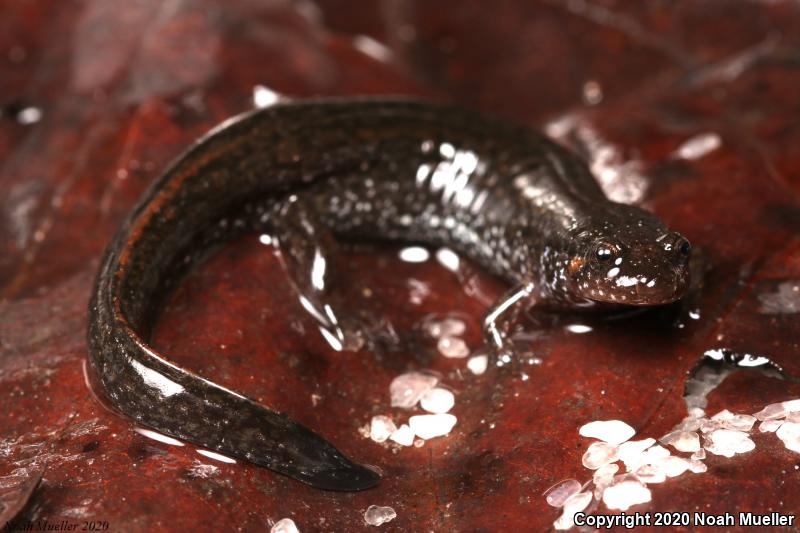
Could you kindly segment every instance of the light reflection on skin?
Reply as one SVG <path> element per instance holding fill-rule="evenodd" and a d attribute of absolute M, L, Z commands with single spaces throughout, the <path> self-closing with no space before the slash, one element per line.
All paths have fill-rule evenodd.
<path fill-rule="evenodd" d="M 169 445 L 182 447 L 186 445 L 178 440 L 158 432 L 145 428 L 140 428 L 138 427 L 133 430 L 139 434 L 150 439 Z"/>
<path fill-rule="evenodd" d="M 158 372 L 147 367 L 138 361 L 131 359 L 131 364 L 136 371 L 147 385 L 158 390 L 161 395 L 165 398 L 181 393 L 185 390 L 183 386 L 171 380 Z"/>
<path fill-rule="evenodd" d="M 232 464 L 236 464 L 236 460 L 230 457 L 208 450 L 202 449 L 198 449 L 197 453 L 209 458 L 215 460 L 225 463 Z"/>
<path fill-rule="evenodd" d="M 460 259 L 457 254 L 448 248 L 440 248 L 436 253 L 436 259 L 441 265 L 452 272 L 459 272 Z"/>
<path fill-rule="evenodd" d="M 311 278 L 312 286 L 319 291 L 323 291 L 325 287 L 326 261 L 318 248 L 315 252 L 311 272 Z"/>
<path fill-rule="evenodd" d="M 281 101 L 282 97 L 278 92 L 274 91 L 263 85 L 257 85 L 253 87 L 252 92 L 253 103 L 256 108 L 264 108 L 272 106 Z"/>
<path fill-rule="evenodd" d="M 399 254 L 399 258 L 403 261 L 413 263 L 419 263 L 427 261 L 431 255 L 426 248 L 418 246 L 410 246 L 402 249 Z"/>
<path fill-rule="evenodd" d="M 565 327 L 566 330 L 572 333 L 581 334 L 590 332 L 594 329 L 592 327 L 582 324 L 570 324 Z"/>

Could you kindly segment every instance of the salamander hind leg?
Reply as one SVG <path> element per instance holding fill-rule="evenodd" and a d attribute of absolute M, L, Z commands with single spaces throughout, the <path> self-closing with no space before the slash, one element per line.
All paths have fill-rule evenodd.
<path fill-rule="evenodd" d="M 390 325 L 359 310 L 347 305 L 344 294 L 337 288 L 337 276 L 340 269 L 342 254 L 331 231 L 327 228 L 314 209 L 301 196 L 291 195 L 277 207 L 270 225 L 280 251 L 286 273 L 296 292 L 304 309 L 318 322 L 321 333 L 329 344 L 338 350 L 358 351 L 365 346 L 373 349 L 399 343 L 396 334 Z"/>

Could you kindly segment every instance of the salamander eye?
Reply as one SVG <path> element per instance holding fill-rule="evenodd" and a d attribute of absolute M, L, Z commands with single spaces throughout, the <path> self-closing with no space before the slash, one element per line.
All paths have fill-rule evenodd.
<path fill-rule="evenodd" d="M 595 252 L 595 257 L 598 261 L 605 262 L 610 261 L 613 256 L 613 252 L 610 248 L 601 246 Z"/>
<path fill-rule="evenodd" d="M 688 240 L 683 239 L 678 243 L 677 248 L 683 256 L 689 256 L 692 250 L 692 247 Z"/>
<path fill-rule="evenodd" d="M 593 254 L 595 259 L 600 262 L 608 262 L 616 258 L 620 253 L 620 247 L 614 244 L 613 242 L 600 242 L 596 243 Z"/>

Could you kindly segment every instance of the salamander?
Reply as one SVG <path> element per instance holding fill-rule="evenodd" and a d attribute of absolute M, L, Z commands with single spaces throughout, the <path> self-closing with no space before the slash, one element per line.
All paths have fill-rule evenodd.
<path fill-rule="evenodd" d="M 483 334 L 494 353 L 511 350 L 507 337 L 519 310 L 532 305 L 574 309 L 667 304 L 683 297 L 689 282 L 690 242 L 643 208 L 609 201 L 581 158 L 532 129 L 451 106 L 410 100 L 357 98 L 290 102 L 248 112 L 216 127 L 177 159 L 146 192 L 109 245 L 99 267 L 89 308 L 88 344 L 90 366 L 109 401 L 121 413 L 159 432 L 266 467 L 320 489 L 350 491 L 374 487 L 381 477 L 374 469 L 355 463 L 320 436 L 285 415 L 177 366 L 147 343 L 160 303 L 188 270 L 224 242 L 250 231 L 273 235 L 288 263 L 287 270 L 303 304 L 341 349 L 356 349 L 363 344 L 359 322 L 348 320 L 351 312 L 330 287 L 335 239 L 353 237 L 446 245 L 508 281 L 512 288 L 486 315 Z"/>

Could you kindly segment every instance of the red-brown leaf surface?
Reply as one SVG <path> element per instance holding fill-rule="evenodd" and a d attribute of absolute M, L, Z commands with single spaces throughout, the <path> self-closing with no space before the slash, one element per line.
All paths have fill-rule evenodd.
<path fill-rule="evenodd" d="M 108 521 L 110 531 L 265 530 L 277 519 L 291 516 L 302 531 L 364 531 L 363 512 L 371 504 L 392 506 L 399 516 L 381 531 L 537 531 L 549 529 L 558 512 L 545 504 L 542 492 L 564 478 L 590 479 L 580 460 L 589 441 L 576 433 L 581 424 L 598 419 L 625 419 L 644 437 L 660 437 L 686 415 L 682 394 L 685 375 L 705 349 L 723 346 L 768 355 L 791 373 L 800 374 L 798 313 L 765 312 L 763 300 L 800 279 L 800 6 L 795 2 L 616 2 L 612 0 L 497 1 L 323 0 L 318 2 L 177 0 L 173 1 L 24 0 L 0 6 L 0 352 L 0 517 L 74 523 Z M 142 191 L 186 145 L 224 118 L 250 108 L 257 84 L 293 97 L 358 94 L 411 94 L 447 100 L 545 129 L 590 159 L 612 197 L 643 204 L 691 239 L 706 265 L 699 289 L 679 307 L 615 322 L 568 318 L 530 322 L 538 365 L 514 364 L 473 377 L 462 360 L 443 359 L 415 327 L 427 314 L 460 311 L 467 317 L 469 345 L 479 348 L 478 321 L 503 285 L 477 271 L 460 280 L 433 260 L 418 264 L 401 262 L 393 246 L 350 246 L 341 288 L 355 306 L 390 320 L 407 349 L 385 354 L 334 352 L 323 341 L 293 295 L 273 251 L 253 236 L 231 244 L 188 277 L 163 312 L 152 342 L 178 363 L 274 407 L 313 427 L 358 461 L 378 465 L 386 475 L 379 488 L 356 494 L 323 493 L 248 463 L 224 464 L 198 454 L 195 446 L 171 447 L 134 432 L 134 424 L 99 405 L 84 379 L 86 306 L 100 253 Z M 755 432 L 756 450 L 730 459 L 709 455 L 707 474 L 687 474 L 652 487 L 653 500 L 634 511 L 800 512 L 800 456 L 786 449 L 774 435 Z M 449 436 L 398 451 L 363 438 L 358 431 L 374 414 L 408 415 L 389 407 L 388 383 L 404 369 L 435 369 L 455 392 L 458 424 Z M 724 408 L 751 414 L 771 402 L 800 396 L 800 387 L 741 372 L 730 377 L 709 398 L 709 414 Z M 695 159 L 682 158 L 678 147 L 698 138 L 719 139 L 719 146 Z M 563 329 L 572 319 L 591 324 L 593 331 L 577 335 Z"/>

